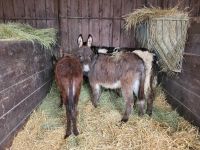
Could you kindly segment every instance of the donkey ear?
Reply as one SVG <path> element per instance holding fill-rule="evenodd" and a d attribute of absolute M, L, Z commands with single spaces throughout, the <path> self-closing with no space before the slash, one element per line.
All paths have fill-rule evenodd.
<path fill-rule="evenodd" d="M 79 47 L 82 47 L 83 45 L 83 38 L 81 33 L 78 37 L 77 42 Z"/>
<path fill-rule="evenodd" d="M 93 39 L 91 34 L 88 35 L 87 46 L 90 47 L 92 46 Z"/>

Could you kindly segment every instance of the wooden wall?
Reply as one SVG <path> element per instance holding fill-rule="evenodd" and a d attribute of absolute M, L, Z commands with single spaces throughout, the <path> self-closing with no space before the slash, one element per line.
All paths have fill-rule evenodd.
<path fill-rule="evenodd" d="M 131 31 L 127 33 L 124 29 L 124 21 L 121 17 L 124 15 L 144 6 L 156 6 L 164 8 L 173 7 L 179 3 L 181 8 L 185 8 L 188 7 L 191 12 L 191 16 L 198 16 L 200 13 L 200 7 L 199 9 L 200 1 L 198 0 L 0 0 L 0 22 L 15 21 L 24 23 L 28 23 L 38 28 L 53 27 L 60 29 L 59 44 L 66 50 L 64 51 L 69 51 L 77 46 L 77 37 L 81 32 L 86 40 L 89 33 L 93 35 L 95 45 L 108 46 L 132 47 L 136 46 L 135 37 L 135 33 Z"/>
<path fill-rule="evenodd" d="M 38 44 L 33 44 L 32 42 L 22 41 L 0 41 L 0 103 L 0 149 L 4 149 L 4 145 L 13 135 L 18 128 L 22 126 L 25 120 L 36 107 L 42 100 L 46 95 L 50 87 L 52 81 L 53 75 L 52 62 L 50 52 L 44 49 Z"/>
<path fill-rule="evenodd" d="M 199 10 L 199 5 L 200 5 L 198 0 L 60 0 L 60 18 L 61 26 L 60 24 L 61 30 L 61 44 L 67 52 L 78 46 L 77 45 L 77 38 L 80 33 L 82 33 L 86 41 L 88 34 L 92 34 L 94 39 L 94 45 L 106 46 L 123 47 L 134 47 L 137 45 L 135 41 L 135 34 L 133 31 L 127 32 L 124 29 L 124 21 L 122 18 L 122 16 L 144 6 L 150 6 L 161 7 L 165 8 L 172 7 L 180 3 L 180 8 L 190 7 L 191 13 L 192 16 L 196 16 L 200 13 Z"/>
<path fill-rule="evenodd" d="M 200 16 L 197 20 L 193 20 L 191 26 L 189 30 L 189 35 L 188 40 L 186 44 L 186 48 L 184 53 L 183 68 L 182 72 L 173 77 L 167 77 L 165 76 L 162 81 L 163 85 L 168 96 L 168 100 L 173 106 L 181 114 L 187 119 L 194 123 L 196 125 L 200 127 Z"/>
<path fill-rule="evenodd" d="M 115 46 L 126 46 L 130 47 L 134 46 L 135 41 L 134 37 L 134 33 L 127 34 L 123 28 L 124 21 L 122 20 L 122 16 L 132 11 L 136 8 L 142 7 L 144 3 L 142 0 L 102 0 L 70 0 L 66 1 L 62 0 L 61 9 L 61 18 L 62 40 L 61 42 L 66 51 L 78 46 L 77 45 L 77 38 L 80 33 L 82 33 L 85 40 L 87 39 L 88 34 L 92 34 L 94 41 L 94 45 Z"/>
<path fill-rule="evenodd" d="M 14 22 L 27 23 L 35 27 L 39 28 L 54 27 L 58 27 L 58 0 L 0 0 L 0 22 L 6 22 L 10 21 Z"/>

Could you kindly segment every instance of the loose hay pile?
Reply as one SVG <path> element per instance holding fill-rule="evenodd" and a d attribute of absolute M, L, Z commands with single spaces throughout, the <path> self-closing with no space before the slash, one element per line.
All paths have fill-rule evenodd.
<path fill-rule="evenodd" d="M 138 9 L 131 13 L 125 16 L 125 26 L 126 30 L 134 29 L 136 33 L 136 39 L 139 45 L 138 46 L 147 48 L 152 51 L 155 51 L 159 59 L 160 66 L 163 70 L 162 71 L 168 72 L 172 73 L 172 71 L 177 72 L 181 72 L 182 66 L 183 51 L 184 51 L 187 33 L 187 30 L 189 26 L 189 13 L 185 10 L 179 10 L 177 5 L 176 7 L 167 9 L 156 8 L 156 7 Z"/>
<path fill-rule="evenodd" d="M 37 111 L 34 112 L 22 131 L 18 133 L 11 148 L 13 150 L 29 149 L 36 150 L 46 150 L 85 149 L 85 150 L 92 149 L 106 149 L 115 150 L 122 149 L 154 150 L 163 149 L 161 150 L 178 149 L 188 149 L 195 150 L 200 149 L 200 136 L 196 127 L 193 126 L 182 118 L 174 111 L 171 108 L 165 101 L 164 93 L 158 88 L 152 117 L 145 116 L 140 118 L 135 111 L 130 117 L 130 119 L 127 123 L 123 124 L 119 122 L 124 109 L 123 101 L 121 97 L 117 97 L 114 92 L 105 91 L 102 93 L 100 106 L 96 109 L 91 105 L 88 87 L 88 85 L 84 84 L 81 93 L 79 104 L 78 128 L 80 132 L 80 135 L 76 137 L 71 135 L 67 140 L 63 140 L 65 128 L 65 113 L 64 109 L 58 109 L 59 101 L 59 96 L 54 84 L 51 91 Z"/>
<path fill-rule="evenodd" d="M 56 39 L 56 31 L 54 28 L 42 29 L 36 29 L 27 24 L 13 23 L 2 24 L 4 23 L 0 24 L 0 39 L 3 40 L 25 40 L 33 42 L 37 41 L 38 42 L 47 49 L 49 49 L 56 44 L 57 40 Z"/>
<path fill-rule="evenodd" d="M 178 6 L 174 6 L 176 7 L 166 9 L 162 9 L 158 7 L 152 7 L 148 8 L 146 7 L 139 9 L 137 9 L 133 12 L 124 16 L 125 20 L 125 28 L 126 30 L 130 30 L 132 27 L 136 28 L 136 26 L 141 24 L 150 19 L 162 17 L 176 17 L 185 19 L 189 19 L 189 15 L 187 11 L 185 10 L 182 11 L 178 9 Z"/>

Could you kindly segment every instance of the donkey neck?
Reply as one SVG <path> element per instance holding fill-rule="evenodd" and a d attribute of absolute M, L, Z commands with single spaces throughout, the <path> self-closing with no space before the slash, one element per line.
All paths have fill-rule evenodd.
<path fill-rule="evenodd" d="M 92 69 L 94 67 L 99 56 L 99 54 L 95 54 L 92 58 L 92 60 L 90 66 Z"/>

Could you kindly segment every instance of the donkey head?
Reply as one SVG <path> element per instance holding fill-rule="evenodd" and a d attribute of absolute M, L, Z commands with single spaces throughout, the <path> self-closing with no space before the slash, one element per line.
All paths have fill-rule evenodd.
<path fill-rule="evenodd" d="M 88 38 L 86 42 L 83 42 L 83 38 L 81 33 L 78 37 L 77 42 L 79 47 L 77 51 L 76 50 L 76 55 L 79 59 L 81 63 L 83 66 L 83 71 L 85 72 L 89 72 L 90 68 L 90 66 L 89 68 L 91 62 L 94 55 L 94 54 L 91 48 L 93 40 L 92 36 L 89 33 Z"/>

